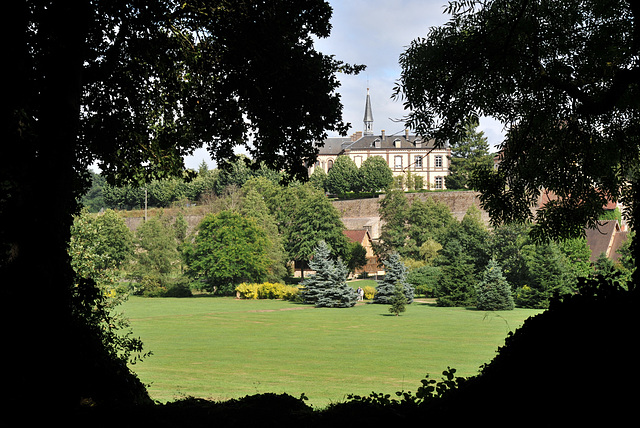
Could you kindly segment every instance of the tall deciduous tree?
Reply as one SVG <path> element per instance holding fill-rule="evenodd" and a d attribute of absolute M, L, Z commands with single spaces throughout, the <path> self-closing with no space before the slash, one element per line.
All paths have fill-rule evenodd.
<path fill-rule="evenodd" d="M 359 191 L 359 182 L 358 169 L 354 161 L 347 155 L 339 155 L 336 159 L 332 167 L 327 174 L 327 178 L 325 184 L 328 192 L 334 194 L 342 194 L 351 191 Z"/>
<path fill-rule="evenodd" d="M 269 261 L 266 249 L 270 245 L 263 230 L 257 226 L 254 220 L 243 217 L 239 214 L 227 211 L 223 211 L 216 215 L 208 214 L 200 224 L 192 245 L 187 248 L 186 258 L 190 274 L 205 281 L 210 291 L 216 291 L 226 293 L 235 289 L 235 286 L 243 282 L 261 282 L 267 276 Z"/>
<path fill-rule="evenodd" d="M 369 156 L 362 164 L 358 170 L 359 180 L 361 189 L 366 192 L 377 192 L 387 190 L 393 182 L 393 172 L 385 160 L 382 156 Z"/>
<path fill-rule="evenodd" d="M 119 180 L 135 181 L 181 173 L 184 157 L 205 144 L 218 164 L 232 156 L 236 147 L 246 145 L 252 135 L 249 154 L 254 160 L 302 178 L 317 155 L 316 141 L 322 141 L 331 129 L 346 135 L 348 127 L 342 120 L 337 71 L 352 73 L 356 68 L 314 50 L 313 38 L 329 36 L 331 7 L 322 0 L 233 1 L 159 1 L 142 5 L 130 0 L 99 1 L 16 2 L 4 31 L 13 41 L 4 52 L 10 83 L 3 94 L 2 141 L 0 148 L 0 225 L 0 274 L 2 283 L 26 285 L 32 292 L 33 322 L 50 327 L 26 339 L 18 330 L 5 339 L 34 357 L 43 349 L 56 349 L 60 357 L 37 361 L 14 359 L 14 373 L 34 373 L 32 381 L 7 379 L 5 385 L 18 397 L 28 396 L 38 382 L 68 386 L 64 393 L 54 394 L 47 402 L 74 406 L 82 396 L 100 400 L 133 399 L 123 390 L 108 392 L 98 380 L 110 376 L 122 379 L 129 372 L 99 340 L 78 340 L 98 334 L 91 325 L 97 302 L 92 288 L 75 288 L 67 248 L 73 216 L 78 207 L 78 200 L 87 188 L 87 168 L 95 162 L 112 185 Z M 21 289 L 13 287 L 6 299 L 18 301 Z M 31 204 L 36 193 L 44 210 L 34 210 Z M 47 192 L 39 192 L 46 182 Z"/>
<path fill-rule="evenodd" d="M 431 198 L 424 200 L 416 199 L 411 204 L 407 217 L 409 241 L 405 250 L 400 253 L 404 256 L 408 256 L 416 259 L 420 258 L 420 250 L 422 246 L 430 241 L 442 242 L 449 227 L 456 222 L 448 206 Z"/>
<path fill-rule="evenodd" d="M 334 256 L 339 257 L 343 260 L 348 260 L 348 238 L 343 234 L 344 226 L 337 210 L 323 193 L 305 185 L 312 189 L 312 193 L 307 193 L 304 199 L 295 200 L 296 208 L 289 212 L 290 222 L 285 226 L 284 246 L 291 260 L 302 262 L 302 270 L 314 253 L 316 247 L 320 241 L 325 241 L 332 249 Z"/>
<path fill-rule="evenodd" d="M 492 117 L 506 125 L 506 137 L 501 147 L 501 160 L 498 170 L 489 170 L 477 177 L 474 186 L 481 190 L 481 201 L 495 223 L 536 219 L 532 232 L 535 238 L 581 236 L 585 226 L 593 226 L 608 201 L 624 198 L 633 228 L 640 217 L 640 185 L 638 179 L 638 163 L 640 147 L 640 65 L 637 60 L 640 53 L 640 4 L 625 0 L 597 0 L 565 1 L 495 0 L 480 2 L 452 1 L 446 11 L 453 15 L 446 25 L 430 29 L 426 38 L 415 40 L 401 56 L 402 73 L 395 94 L 402 95 L 409 114 L 407 125 L 426 137 L 433 138 L 440 144 L 463 137 L 465 120 L 469 117 Z M 536 205 L 542 188 L 555 196 L 543 206 Z"/>
<path fill-rule="evenodd" d="M 407 221 L 410 205 L 404 193 L 401 189 L 391 189 L 380 202 L 379 212 L 382 224 L 380 236 L 380 242 L 376 244 L 376 252 L 380 255 L 390 254 L 395 251 L 398 252 L 402 251 L 407 241 L 408 226 Z"/>
<path fill-rule="evenodd" d="M 140 278 L 147 276 L 154 277 L 161 284 L 165 284 L 168 277 L 176 268 L 179 262 L 180 258 L 178 251 L 178 242 L 176 238 L 176 231 L 169 217 L 162 214 L 150 218 L 139 227 L 136 231 L 139 249 L 136 253 L 137 264 L 134 268 L 135 275 Z"/>

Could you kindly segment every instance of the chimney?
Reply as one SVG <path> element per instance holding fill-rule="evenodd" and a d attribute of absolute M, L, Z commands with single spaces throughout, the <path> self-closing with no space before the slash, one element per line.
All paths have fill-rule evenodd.
<path fill-rule="evenodd" d="M 407 129 L 405 129 L 405 139 L 408 140 L 409 140 L 409 130 Z"/>
<path fill-rule="evenodd" d="M 383 141 L 386 141 L 385 130 L 381 130 L 381 136 Z"/>
<path fill-rule="evenodd" d="M 358 131 L 351 135 L 351 141 L 355 142 L 361 138 L 362 138 L 362 131 Z"/>

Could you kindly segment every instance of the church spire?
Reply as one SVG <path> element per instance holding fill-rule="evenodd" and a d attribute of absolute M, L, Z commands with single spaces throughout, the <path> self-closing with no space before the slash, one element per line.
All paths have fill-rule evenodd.
<path fill-rule="evenodd" d="M 368 135 L 373 135 L 373 116 L 372 112 L 369 92 L 369 88 L 367 88 L 367 92 L 365 108 L 364 121 L 364 130 L 363 135 L 367 136 Z"/>

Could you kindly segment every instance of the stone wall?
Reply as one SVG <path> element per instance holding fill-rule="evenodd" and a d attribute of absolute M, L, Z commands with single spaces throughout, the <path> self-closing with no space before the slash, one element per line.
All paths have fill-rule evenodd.
<path fill-rule="evenodd" d="M 378 198 L 334 201 L 333 204 L 338 210 L 347 229 L 360 229 L 364 228 L 368 229 L 372 238 L 377 239 L 380 235 L 381 222 L 378 211 L 380 201 L 385 197 L 382 195 Z M 479 193 L 472 191 L 451 191 L 449 192 L 409 193 L 405 194 L 410 202 L 416 199 L 426 200 L 426 198 L 432 198 L 448 206 L 453 216 L 460 222 L 471 205 L 475 205 L 480 211 L 483 222 L 487 225 L 489 224 L 489 214 L 480 208 L 479 197 Z"/>
<path fill-rule="evenodd" d="M 372 238 L 376 240 L 380 235 L 381 222 L 378 211 L 380 201 L 385 197 L 382 195 L 378 198 L 359 199 L 334 201 L 333 204 L 340 214 L 347 230 L 368 229 Z M 461 220 L 470 206 L 474 205 L 481 211 L 482 219 L 485 224 L 489 225 L 489 215 L 479 207 L 479 193 L 471 191 L 451 191 L 449 192 L 409 193 L 405 194 L 409 200 L 432 198 L 447 205 L 456 219 Z M 184 217 L 188 224 L 189 234 L 194 230 L 202 219 L 204 215 L 185 215 Z M 134 231 L 144 222 L 143 217 L 126 217 L 125 221 L 130 230 Z"/>

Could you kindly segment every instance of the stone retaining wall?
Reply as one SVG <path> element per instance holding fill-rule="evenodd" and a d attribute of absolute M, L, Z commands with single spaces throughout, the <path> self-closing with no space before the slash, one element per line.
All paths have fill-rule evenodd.
<path fill-rule="evenodd" d="M 385 196 L 383 195 L 377 198 L 332 201 L 339 213 L 347 229 L 352 230 L 367 228 L 371 236 L 374 240 L 380 236 L 381 221 L 379 215 L 379 203 Z M 406 194 L 407 198 L 411 201 L 417 198 L 421 199 L 432 198 L 447 205 L 456 219 L 460 221 L 470 206 L 474 205 L 480 210 L 483 222 L 488 225 L 490 220 L 488 214 L 479 207 L 479 193 L 471 191 L 451 191 L 449 192 L 411 193 Z M 194 230 L 202 219 L 204 215 L 185 215 L 184 217 L 187 222 L 189 234 Z M 131 231 L 135 231 L 143 222 L 143 217 L 126 217 L 125 222 Z"/>

